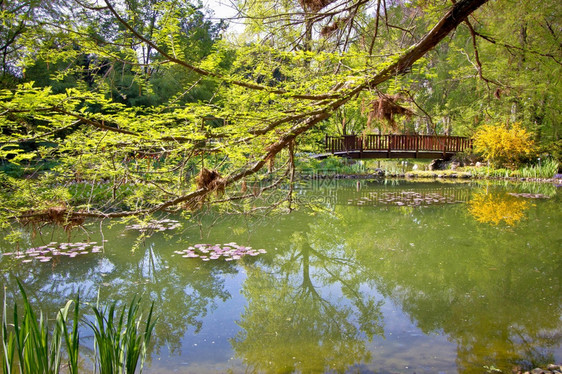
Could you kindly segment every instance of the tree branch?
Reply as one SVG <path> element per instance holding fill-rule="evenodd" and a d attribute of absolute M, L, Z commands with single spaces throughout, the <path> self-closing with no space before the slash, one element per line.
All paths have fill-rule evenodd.
<path fill-rule="evenodd" d="M 285 148 L 297 137 L 329 117 L 339 108 L 348 102 L 357 94 L 363 90 L 373 88 L 389 79 L 395 75 L 404 72 L 442 40 L 474 11 L 487 2 L 487 0 L 461 0 L 456 3 L 426 35 L 421 41 L 407 50 L 392 64 L 353 89 L 344 91 L 338 95 L 339 99 L 328 104 L 320 111 L 298 120 L 296 124 L 276 141 L 265 148 L 265 152 L 257 162 L 243 170 L 230 175 L 224 178 L 224 187 L 231 185 L 244 178 L 260 171 L 268 161 Z M 161 211 L 173 206 L 186 202 L 194 202 L 214 190 L 202 188 L 197 190 L 148 208 L 129 212 L 100 213 L 92 212 L 76 212 L 72 214 L 87 217 L 100 217 L 113 218 L 152 213 L 157 211 Z M 114 127 L 107 130 L 115 131 Z"/>
<path fill-rule="evenodd" d="M 524 49 L 520 47 L 501 42 L 494 38 L 490 36 L 482 34 L 476 31 L 475 30 L 475 35 L 493 44 L 496 44 L 504 47 L 509 50 L 518 50 L 518 51 L 531 53 L 539 56 L 549 58 L 558 64 L 562 66 L 562 61 L 560 61 L 552 54 L 547 53 L 543 53 L 536 51 L 532 50 Z"/>
<path fill-rule="evenodd" d="M 115 18 L 138 39 L 144 42 L 170 61 L 201 75 L 211 77 L 225 81 L 235 85 L 250 89 L 278 94 L 289 94 L 286 90 L 273 89 L 269 87 L 256 84 L 229 79 L 219 74 L 208 71 L 190 64 L 171 55 L 150 40 L 146 38 L 138 32 L 126 21 L 119 15 L 109 1 L 110 0 L 104 0 L 108 8 Z M 289 96 L 296 99 L 311 100 L 320 100 L 338 98 L 339 94 L 309 95 L 296 95 L 290 94 Z"/>

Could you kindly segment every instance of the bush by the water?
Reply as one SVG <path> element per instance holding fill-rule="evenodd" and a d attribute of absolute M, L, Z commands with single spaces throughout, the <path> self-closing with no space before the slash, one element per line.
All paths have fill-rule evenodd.
<path fill-rule="evenodd" d="M 481 154 L 493 167 L 506 167 L 514 169 L 521 165 L 524 160 L 530 158 L 536 151 L 534 142 L 532 139 L 532 134 L 523 129 L 519 124 L 515 123 L 509 127 L 503 124 L 489 125 L 484 125 L 478 129 L 474 135 L 474 144 L 475 152 Z"/>

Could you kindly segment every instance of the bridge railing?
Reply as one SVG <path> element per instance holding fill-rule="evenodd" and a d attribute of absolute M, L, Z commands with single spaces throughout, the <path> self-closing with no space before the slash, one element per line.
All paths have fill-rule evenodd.
<path fill-rule="evenodd" d="M 462 152 L 472 148 L 472 143 L 471 139 L 465 137 L 451 136 L 427 135 L 365 135 L 363 136 L 351 135 L 345 136 L 326 136 L 325 141 L 326 150 L 331 153 L 353 151 L 426 151 L 450 153 Z"/>

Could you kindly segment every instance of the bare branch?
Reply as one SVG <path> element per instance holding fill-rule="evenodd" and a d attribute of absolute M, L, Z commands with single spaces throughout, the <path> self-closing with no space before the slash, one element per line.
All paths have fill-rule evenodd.
<path fill-rule="evenodd" d="M 485 81 L 489 90 L 490 88 L 489 84 L 492 83 L 498 86 L 503 86 L 498 82 L 484 77 L 482 70 L 482 64 L 479 57 L 479 53 L 476 38 L 476 33 L 472 25 L 468 19 L 466 19 L 465 22 L 471 34 L 472 42 L 476 63 L 478 74 L 481 80 Z"/>
<path fill-rule="evenodd" d="M 378 0 L 377 5 L 376 18 L 375 25 L 375 29 L 372 41 L 371 42 L 369 49 L 369 55 L 372 55 L 375 42 L 378 34 L 380 17 L 380 12 L 381 0 Z"/>

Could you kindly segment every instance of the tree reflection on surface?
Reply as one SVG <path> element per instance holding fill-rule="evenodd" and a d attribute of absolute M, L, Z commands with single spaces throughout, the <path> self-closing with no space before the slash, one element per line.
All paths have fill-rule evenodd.
<path fill-rule="evenodd" d="M 234 242 L 267 250 L 266 254 L 229 262 L 181 258 L 173 252 L 201 242 L 199 227 L 165 235 L 160 233 L 145 239 L 133 254 L 130 249 L 135 237 L 116 226 L 103 229 L 107 241 L 104 253 L 55 260 L 50 263 L 28 267 L 1 256 L 2 281 L 8 292 L 8 305 L 14 304 L 15 277 L 21 278 L 31 298 L 51 315 L 79 290 L 84 302 L 120 300 L 126 303 L 135 295 L 143 295 L 143 301 L 155 300 L 159 321 L 155 330 L 151 372 L 163 372 L 158 360 L 166 361 L 166 369 L 186 368 L 202 372 L 212 367 L 239 372 L 337 372 L 359 370 L 402 372 L 406 363 L 415 366 L 418 373 L 454 370 L 460 373 L 481 373 L 485 364 L 509 372 L 517 365 L 537 366 L 562 357 L 561 254 L 562 212 L 556 191 L 547 199 L 529 201 L 505 194 L 505 188 L 475 188 L 460 186 L 455 196 L 473 196 L 474 202 L 424 206 L 348 206 L 349 199 L 360 197 L 347 192 L 342 200 L 331 199 L 322 209 L 267 217 L 208 217 L 201 225 L 208 242 L 223 243 Z M 515 217 L 507 205 L 519 201 L 520 220 L 481 223 L 470 211 L 479 204 L 488 206 L 480 211 L 501 210 L 503 216 Z M 424 348 L 439 342 L 438 350 L 449 349 L 455 357 L 425 360 Z M 399 341 L 394 336 L 404 334 L 404 325 L 420 336 Z M 206 349 L 200 343 L 205 337 L 211 342 Z"/>

